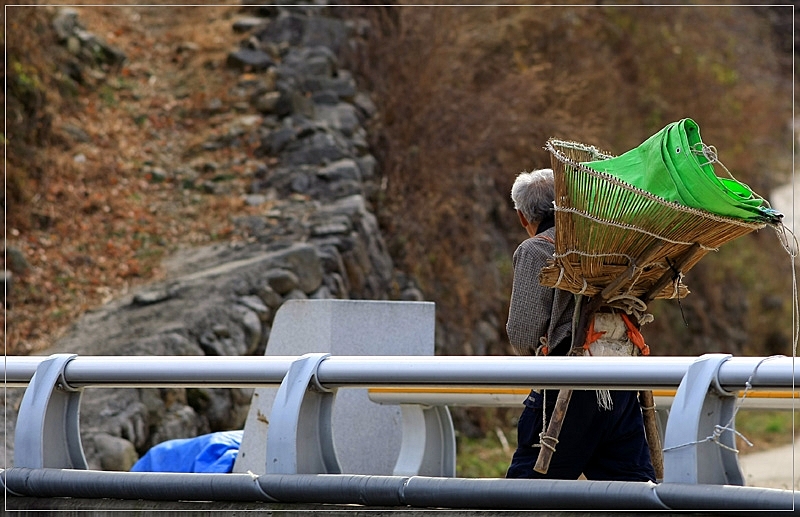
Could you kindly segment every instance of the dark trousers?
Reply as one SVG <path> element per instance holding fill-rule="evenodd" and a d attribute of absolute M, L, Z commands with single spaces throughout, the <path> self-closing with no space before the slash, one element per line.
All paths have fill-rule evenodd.
<path fill-rule="evenodd" d="M 528 398 L 518 424 L 518 445 L 506 475 L 507 478 L 532 478 L 577 479 L 582 472 L 589 480 L 656 481 L 645 436 L 642 413 L 636 392 L 622 391 L 612 391 L 613 410 L 603 410 L 598 407 L 596 392 L 592 390 L 574 390 L 567 411 L 547 474 L 541 474 L 533 470 L 539 454 L 539 435 L 542 429 L 542 395 L 533 391 Z M 548 390 L 546 398 L 548 424 L 558 394 L 558 390 Z"/>

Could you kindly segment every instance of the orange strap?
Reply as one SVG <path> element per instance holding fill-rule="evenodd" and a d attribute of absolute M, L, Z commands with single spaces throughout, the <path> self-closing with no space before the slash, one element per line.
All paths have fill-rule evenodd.
<path fill-rule="evenodd" d="M 638 329 L 625 313 L 619 313 L 626 326 L 628 339 L 638 348 L 643 356 L 647 356 L 650 355 L 650 351 L 649 346 L 645 343 L 644 338 Z M 596 332 L 594 329 L 594 316 L 590 322 L 583 349 L 589 351 L 590 345 L 602 337 L 606 332 Z"/>
<path fill-rule="evenodd" d="M 602 337 L 606 333 L 605 331 L 597 332 L 594 329 L 594 323 L 595 319 L 592 317 L 587 331 L 586 338 L 583 348 L 584 350 L 589 351 L 590 345 Z"/>
<path fill-rule="evenodd" d="M 624 312 L 621 316 L 627 328 L 627 334 L 629 339 L 640 351 L 642 355 L 646 356 L 650 355 L 650 350 L 648 345 L 646 344 L 642 335 L 638 329 Z"/>

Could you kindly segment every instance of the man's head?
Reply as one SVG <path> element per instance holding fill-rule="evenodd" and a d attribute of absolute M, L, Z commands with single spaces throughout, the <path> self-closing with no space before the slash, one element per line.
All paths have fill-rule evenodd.
<path fill-rule="evenodd" d="M 523 226 L 530 231 L 529 227 L 532 226 L 534 230 L 542 220 L 553 216 L 554 204 L 554 179 L 552 169 L 540 169 L 530 172 L 521 172 L 514 181 L 511 192 L 511 198 L 518 213 Z"/>

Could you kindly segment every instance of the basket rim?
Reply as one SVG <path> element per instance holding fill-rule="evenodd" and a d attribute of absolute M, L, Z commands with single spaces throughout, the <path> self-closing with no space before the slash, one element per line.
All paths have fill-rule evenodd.
<path fill-rule="evenodd" d="M 585 150 L 591 150 L 611 159 L 614 155 L 602 151 L 595 147 L 577 142 L 550 138 L 546 144 L 545 149 L 563 163 L 569 164 L 587 174 L 610 182 L 620 187 L 647 198 L 667 208 L 713 220 L 722 223 L 750 228 L 754 230 L 763 228 L 768 224 L 764 222 L 751 222 L 716 214 L 700 209 L 690 207 L 666 200 L 658 196 L 633 185 L 607 173 L 597 171 L 572 160 L 556 148 L 554 144 L 578 145 Z"/>

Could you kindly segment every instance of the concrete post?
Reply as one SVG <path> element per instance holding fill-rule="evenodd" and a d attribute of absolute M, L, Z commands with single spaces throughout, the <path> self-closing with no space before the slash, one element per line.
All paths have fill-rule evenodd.
<path fill-rule="evenodd" d="M 313 353 L 327 353 L 335 356 L 434 355 L 435 303 L 428 302 L 372 301 L 358 300 L 289 300 L 276 313 L 265 356 L 296 356 Z M 399 406 L 382 405 L 370 401 L 366 388 L 337 389 L 331 417 L 334 448 L 342 473 L 354 474 L 393 475 L 403 444 L 404 414 Z M 269 421 L 278 388 L 258 388 L 254 393 L 244 430 L 243 440 L 233 471 L 266 474 L 267 438 Z M 449 465 L 442 467 L 447 473 L 454 470 L 455 459 L 447 454 Z M 442 442 L 448 447 L 453 446 L 452 427 L 444 431 L 451 436 Z M 448 417 L 440 420 L 452 426 Z M 437 463 L 426 460 L 421 465 Z"/>

